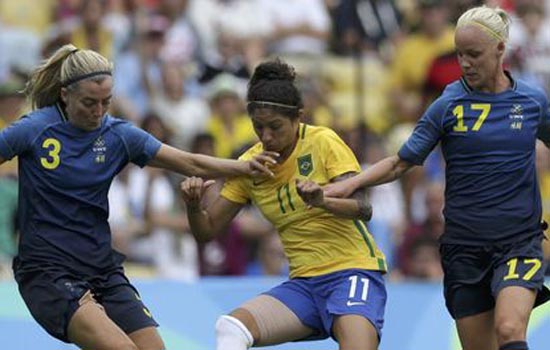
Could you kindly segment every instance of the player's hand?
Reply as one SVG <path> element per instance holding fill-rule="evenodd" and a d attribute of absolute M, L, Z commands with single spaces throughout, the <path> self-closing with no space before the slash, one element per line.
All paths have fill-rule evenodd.
<path fill-rule="evenodd" d="M 188 210 L 193 209 L 200 209 L 201 201 L 206 190 L 209 187 L 215 183 L 215 180 L 209 180 L 205 181 L 201 178 L 197 177 L 189 177 L 183 181 L 180 185 L 181 196 L 188 208 Z"/>
<path fill-rule="evenodd" d="M 252 159 L 244 162 L 245 164 L 245 173 L 253 177 L 262 177 L 266 176 L 273 177 L 274 173 L 269 168 L 277 164 L 277 160 L 275 159 L 279 157 L 279 154 L 276 152 L 268 151 L 264 151 L 257 155 Z"/>
<path fill-rule="evenodd" d="M 320 207 L 324 205 L 324 198 L 323 189 L 316 183 L 310 180 L 300 180 L 296 179 L 296 185 L 297 193 L 308 206 L 309 208 L 314 207 Z"/>
<path fill-rule="evenodd" d="M 323 187 L 324 196 L 329 197 L 343 198 L 347 198 L 353 194 L 356 189 L 352 181 L 353 177 L 348 179 L 331 183 Z"/>

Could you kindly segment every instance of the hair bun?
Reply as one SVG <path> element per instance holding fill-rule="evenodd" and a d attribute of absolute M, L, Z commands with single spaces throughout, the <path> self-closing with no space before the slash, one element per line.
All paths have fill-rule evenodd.
<path fill-rule="evenodd" d="M 276 60 L 264 62 L 257 66 L 252 77 L 250 81 L 250 85 L 252 86 L 261 81 L 271 80 L 269 81 L 278 80 L 287 81 L 291 83 L 295 81 L 296 77 L 296 73 L 293 67 L 283 62 L 277 58 Z"/>
<path fill-rule="evenodd" d="M 501 19 L 507 28 L 508 27 L 509 27 L 512 21 L 510 16 L 506 11 L 502 9 L 497 7 L 496 9 L 495 7 L 495 11 L 497 14 Z"/>

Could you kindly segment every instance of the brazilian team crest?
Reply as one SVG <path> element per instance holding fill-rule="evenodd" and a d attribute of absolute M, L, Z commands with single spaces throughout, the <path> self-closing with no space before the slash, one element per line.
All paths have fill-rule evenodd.
<path fill-rule="evenodd" d="M 308 154 L 297 158 L 299 173 L 303 176 L 308 176 L 313 170 L 313 164 L 311 154 Z"/>

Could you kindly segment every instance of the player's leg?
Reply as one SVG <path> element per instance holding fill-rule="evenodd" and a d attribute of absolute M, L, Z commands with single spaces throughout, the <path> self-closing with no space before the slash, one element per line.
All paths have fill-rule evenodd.
<path fill-rule="evenodd" d="M 528 350 L 526 339 L 527 327 L 530 315 L 536 299 L 536 292 L 532 290 L 517 286 L 511 286 L 503 289 L 498 293 L 495 311 L 495 326 L 497 339 L 501 350 Z"/>
<path fill-rule="evenodd" d="M 68 329 L 68 336 L 70 341 L 78 345 L 84 349 L 103 349 L 107 350 L 114 349 L 151 350 L 164 350 L 164 345 L 160 336 L 155 326 L 145 324 L 144 328 L 139 329 L 127 334 L 106 313 L 104 307 L 96 302 L 91 295 L 91 293 L 87 293 L 81 301 L 81 305 L 71 319 Z M 123 304 L 116 311 L 117 320 L 125 314 L 131 319 L 137 312 L 127 313 L 119 311 Z M 105 304 L 111 309 L 114 308 L 109 304 L 113 302 L 111 298 L 111 300 Z M 143 313 L 143 308 L 141 307 L 138 313 Z M 138 321 L 141 316 L 137 317 Z"/>
<path fill-rule="evenodd" d="M 106 277 L 108 280 L 103 279 L 101 284 L 98 284 L 98 291 L 101 304 L 103 305 L 108 316 L 135 344 L 139 350 L 164 350 L 165 346 L 156 328 L 158 325 L 154 319 L 152 314 L 143 302 L 137 290 L 129 281 L 123 273 L 119 270 L 112 273 Z"/>
<path fill-rule="evenodd" d="M 315 318 L 315 309 L 311 299 L 302 285 L 305 281 L 287 281 L 266 293 L 246 302 L 229 315 L 221 316 L 216 323 L 217 343 L 217 350 L 226 349 L 245 350 L 253 345 L 262 346 L 284 343 L 290 341 L 304 339 L 313 334 L 313 330 L 302 322 L 303 317 L 313 322 L 321 320 Z"/>
<path fill-rule="evenodd" d="M 248 311 L 241 309 L 236 309 L 229 315 L 223 315 L 219 317 L 215 324 L 216 338 L 216 349 L 219 350 L 224 349 L 245 350 L 251 347 L 259 336 L 258 326 L 253 316 Z"/>
<path fill-rule="evenodd" d="M 333 333 L 339 344 L 339 350 L 377 350 L 379 342 L 377 331 L 371 322 L 364 317 L 359 315 L 343 315 L 335 318 L 333 326 Z"/>
<path fill-rule="evenodd" d="M 29 271 L 29 268 L 21 269 L 17 266 L 15 275 L 19 288 L 22 297 L 36 321 L 52 336 L 65 342 L 73 342 L 85 349 L 138 349 L 130 339 L 106 314 L 102 306 L 97 303 L 90 291 L 90 283 L 74 279 L 63 270 L 57 269 L 38 269 Z"/>
<path fill-rule="evenodd" d="M 460 318 L 456 320 L 456 326 L 460 341 L 464 350 L 497 350 L 498 348 L 494 329 L 494 310 L 489 311 L 474 315 Z"/>
<path fill-rule="evenodd" d="M 161 350 L 165 348 L 161 337 L 156 327 L 151 326 L 135 331 L 129 334 L 130 339 L 136 344 L 139 350 Z"/>
<path fill-rule="evenodd" d="M 495 321 L 496 333 L 500 349 L 509 350 L 524 350 L 528 348 L 526 340 L 527 326 L 533 306 L 542 304 L 548 300 L 548 291 L 544 284 L 544 273 L 545 267 L 543 263 L 542 234 L 501 248 L 495 255 L 495 270 L 492 285 L 493 292 L 496 298 Z"/>
<path fill-rule="evenodd" d="M 119 349 L 128 350 L 138 350 L 138 348 L 133 342 L 106 314 L 102 306 L 97 303 L 89 291 L 80 299 L 80 306 L 71 318 L 69 322 L 67 334 L 69 341 L 84 349 L 90 349 L 113 350 Z"/>
<path fill-rule="evenodd" d="M 498 350 L 494 328 L 494 311 L 495 301 L 491 289 L 491 280 L 492 274 L 491 259 L 492 253 L 483 247 L 443 244 L 440 249 L 444 274 L 444 291 L 446 306 L 450 314 L 455 320 L 459 339 L 464 350 Z"/>
<path fill-rule="evenodd" d="M 324 317 L 325 326 L 328 326 L 339 345 L 339 350 L 377 350 L 384 319 L 384 313 L 387 296 L 384 280 L 380 271 L 375 271 L 359 269 L 350 269 L 329 274 L 321 277 L 317 289 L 319 296 L 326 296 L 326 308 L 329 316 Z"/>
<path fill-rule="evenodd" d="M 311 329 L 301 323 L 295 314 L 287 307 L 275 298 L 266 295 L 262 295 L 249 301 L 242 307 L 235 310 L 229 315 L 221 316 L 216 323 L 217 345 L 217 349 L 227 349 L 244 350 L 249 348 L 253 345 L 262 346 L 284 343 L 286 342 L 305 338 L 312 333 Z"/>

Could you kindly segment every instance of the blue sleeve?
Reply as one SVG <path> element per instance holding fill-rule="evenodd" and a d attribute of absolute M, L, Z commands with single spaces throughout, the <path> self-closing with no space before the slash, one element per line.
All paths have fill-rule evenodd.
<path fill-rule="evenodd" d="M 116 132 L 120 135 L 124 143 L 128 153 L 130 161 L 142 167 L 144 167 L 156 155 L 162 144 L 160 141 L 150 134 L 128 122 L 125 121 L 118 124 L 115 128 Z"/>
<path fill-rule="evenodd" d="M 446 110 L 447 103 L 441 98 L 433 102 L 418 122 L 412 134 L 398 152 L 398 156 L 402 159 L 416 165 L 422 165 L 425 159 L 437 144 L 441 138 L 444 132 L 442 124 L 442 119 Z"/>
<path fill-rule="evenodd" d="M 30 149 L 33 139 L 37 136 L 37 131 L 33 124 L 32 120 L 29 116 L 25 116 L 0 131 L 0 156 L 6 160 L 12 159 L 12 158 L 21 154 Z"/>
<path fill-rule="evenodd" d="M 550 145 L 550 109 L 547 101 L 544 97 L 542 104 L 542 113 L 539 124 L 537 134 L 537 138 L 544 142 L 545 144 Z"/>

